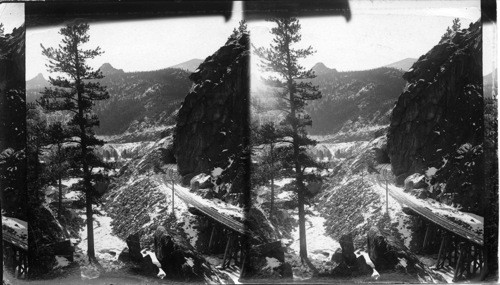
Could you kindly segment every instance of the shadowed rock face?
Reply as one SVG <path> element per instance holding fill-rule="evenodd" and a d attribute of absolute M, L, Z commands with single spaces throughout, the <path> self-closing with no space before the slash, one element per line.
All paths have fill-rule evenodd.
<path fill-rule="evenodd" d="M 445 282 L 442 276 L 439 275 L 430 270 L 420 262 L 416 255 L 409 251 L 404 245 L 399 242 L 390 234 L 385 232 L 381 232 L 377 227 L 371 227 L 367 235 L 367 249 L 369 256 L 377 271 L 384 272 L 396 270 L 397 271 L 414 276 L 418 276 L 419 280 L 422 278 L 427 282 L 435 281 L 440 282 Z"/>
<path fill-rule="evenodd" d="M 224 170 L 224 176 L 230 181 L 234 179 L 238 166 L 240 157 L 245 147 L 248 134 L 248 116 L 249 68 L 249 34 L 243 33 L 229 39 L 227 43 L 211 56 L 208 57 L 190 77 L 194 83 L 178 114 L 176 133 L 174 142 L 179 174 L 189 178 L 200 173 L 210 173 L 216 166 L 224 169 L 231 165 L 229 169 Z"/>
<path fill-rule="evenodd" d="M 25 31 L 24 26 L 14 29 L 12 33 L 4 36 L 0 36 L 0 163 L 0 185 L 2 185 L 2 210 L 7 216 L 11 216 L 19 218 L 23 220 L 27 220 L 26 193 L 26 168 L 27 166 L 25 157 L 26 137 L 26 114 L 25 91 Z"/>
<path fill-rule="evenodd" d="M 399 177 L 400 182 L 407 176 L 413 173 L 423 173 L 431 167 L 439 169 L 448 162 L 446 168 L 456 168 L 465 163 L 462 158 L 467 155 L 464 151 L 464 145 L 468 144 L 466 152 L 473 156 L 473 168 L 459 170 L 472 175 L 460 181 L 460 185 L 454 185 L 454 189 L 440 189 L 444 192 L 457 191 L 462 193 L 474 191 L 476 189 L 463 189 L 459 191 L 455 189 L 466 182 L 477 185 L 482 181 L 478 177 L 482 163 L 482 151 L 478 149 L 483 142 L 483 110 L 482 81 L 482 53 L 481 22 L 474 23 L 466 30 L 458 31 L 449 39 L 442 41 L 419 59 L 408 72 L 402 75 L 408 82 L 393 111 L 388 136 L 388 151 L 394 174 Z M 437 173 L 433 185 L 439 182 L 446 183 L 451 182 L 452 175 L 455 171 L 447 169 Z"/>
<path fill-rule="evenodd" d="M 12 33 L 4 36 L 0 37 L 0 122 L 0 149 L 11 147 L 17 150 L 24 148 L 23 142 L 25 141 L 25 96 L 24 92 L 25 64 L 24 41 L 25 33 L 24 26 L 19 28 L 14 29 Z"/>

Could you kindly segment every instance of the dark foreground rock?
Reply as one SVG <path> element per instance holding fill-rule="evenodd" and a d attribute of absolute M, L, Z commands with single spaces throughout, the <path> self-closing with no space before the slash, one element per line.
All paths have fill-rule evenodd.
<path fill-rule="evenodd" d="M 126 240 L 126 241 L 128 248 L 128 254 L 131 261 L 137 262 L 141 262 L 143 258 L 142 253 L 141 255 L 140 238 L 139 233 L 135 233 L 135 234 L 129 236 Z"/>
<path fill-rule="evenodd" d="M 246 272 L 246 278 L 292 278 L 293 274 L 291 265 L 285 262 L 285 252 L 280 241 L 275 241 L 258 245 L 251 248 L 250 253 L 251 258 L 250 267 Z"/>
<path fill-rule="evenodd" d="M 334 267 L 329 275 L 336 277 L 349 277 L 365 275 L 372 275 L 373 270 L 366 262 L 365 258 L 362 256 L 356 257 L 354 252 L 354 248 L 353 239 L 351 234 L 347 234 L 342 236 L 339 241 L 341 248 L 336 251 L 332 256 L 331 260 L 334 264 Z"/>
<path fill-rule="evenodd" d="M 208 274 L 210 272 L 205 272 L 207 268 L 202 265 L 206 262 L 202 257 L 183 245 L 183 244 L 176 241 L 175 236 L 168 232 L 163 226 L 159 226 L 156 231 L 154 237 L 154 250 L 157 258 L 161 265 L 161 266 L 167 277 L 177 279 L 181 279 L 187 281 L 200 281 L 204 280 L 204 274 Z"/>
<path fill-rule="evenodd" d="M 368 253 L 370 258 L 375 266 L 376 270 L 381 273 L 389 271 L 398 271 L 406 274 L 417 275 L 427 281 L 431 281 L 446 282 L 444 278 L 428 269 L 423 263 L 401 243 L 388 233 L 382 233 L 377 227 L 372 227 L 368 233 Z"/>

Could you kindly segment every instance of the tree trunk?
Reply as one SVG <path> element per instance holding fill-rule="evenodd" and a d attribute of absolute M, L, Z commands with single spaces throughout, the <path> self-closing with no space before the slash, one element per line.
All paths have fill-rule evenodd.
<path fill-rule="evenodd" d="M 78 50 L 75 55 L 76 69 L 76 78 L 75 82 L 77 94 L 78 108 L 79 121 L 80 135 L 80 143 L 82 159 L 82 166 L 84 174 L 83 181 L 84 179 L 84 183 L 86 198 L 87 235 L 88 243 L 88 257 L 91 262 L 96 260 L 94 246 L 93 223 L 92 200 L 92 192 L 91 175 L 87 159 L 87 139 L 86 141 L 87 134 L 85 128 L 83 103 L 81 81 L 78 67 L 79 65 Z"/>
<path fill-rule="evenodd" d="M 58 154 L 57 152 L 58 158 L 58 170 L 59 174 L 58 181 L 59 199 L 58 204 L 58 219 L 62 218 L 61 217 L 62 207 L 62 177 L 61 179 L 62 174 L 60 173 L 61 169 L 61 163 L 62 165 L 61 156 L 61 145 L 59 142 L 58 147 Z"/>
<path fill-rule="evenodd" d="M 274 207 L 274 166 L 273 149 L 273 145 L 272 142 L 270 146 L 271 164 L 271 196 L 270 209 L 269 218 L 271 221 L 272 223 L 272 219 Z"/>
<path fill-rule="evenodd" d="M 90 261 L 95 260 L 94 242 L 93 225 L 92 199 L 91 194 L 88 187 L 87 187 L 86 192 L 86 214 L 87 218 L 88 246 L 88 256 Z"/>
<path fill-rule="evenodd" d="M 62 207 L 62 180 L 60 175 L 58 181 L 59 192 L 59 196 L 58 211 L 58 219 L 62 218 L 61 217 Z"/>
<path fill-rule="evenodd" d="M 287 57 L 286 61 L 288 73 L 287 82 L 289 92 L 290 110 L 291 124 L 293 132 L 293 148 L 296 178 L 296 182 L 298 201 L 299 223 L 300 254 L 300 256 L 303 263 L 307 260 L 307 246 L 305 226 L 305 216 L 304 205 L 305 201 L 303 185 L 303 180 L 300 159 L 300 152 L 298 128 L 295 106 L 294 104 L 295 100 L 293 81 L 293 77 L 291 73 L 292 67 L 292 61 L 290 53 L 290 47 L 289 34 L 285 38 L 285 45 Z M 288 26 L 288 22 L 284 24 Z M 287 31 L 288 27 L 285 28 Z"/>

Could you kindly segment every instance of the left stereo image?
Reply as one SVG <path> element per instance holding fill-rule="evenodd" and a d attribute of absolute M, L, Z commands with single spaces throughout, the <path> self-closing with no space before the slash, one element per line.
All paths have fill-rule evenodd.
<path fill-rule="evenodd" d="M 9 280 L 26 277 L 28 265 L 28 207 L 27 198 L 28 188 L 36 186 L 28 184 L 27 177 L 32 171 L 28 162 L 33 151 L 30 144 L 26 138 L 26 108 L 25 75 L 25 38 L 24 3 L 0 4 L 0 190 L 1 209 L 2 219 L 2 230 L 0 234 L 4 245 L 0 248 L 4 266 L 2 272 L 6 283 L 16 283 Z"/>

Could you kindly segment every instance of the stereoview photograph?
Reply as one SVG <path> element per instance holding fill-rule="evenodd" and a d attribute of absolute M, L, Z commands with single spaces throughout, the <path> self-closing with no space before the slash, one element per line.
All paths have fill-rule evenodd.
<path fill-rule="evenodd" d="M 498 275 L 498 202 L 496 26 L 484 18 L 479 1 L 345 1 L 342 9 L 293 5 L 277 2 L 265 9 L 239 2 L 219 2 L 217 7 L 184 5 L 182 1 L 148 10 L 132 3 L 107 7 L 80 3 L 81 10 L 59 3 L 5 3 L 0 5 L 0 171 L 4 284 L 112 284 L 437 283 L 495 283 Z"/>

